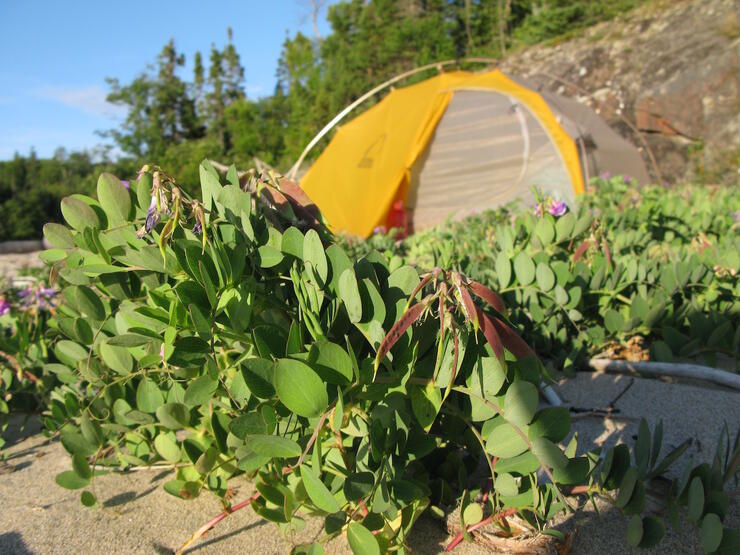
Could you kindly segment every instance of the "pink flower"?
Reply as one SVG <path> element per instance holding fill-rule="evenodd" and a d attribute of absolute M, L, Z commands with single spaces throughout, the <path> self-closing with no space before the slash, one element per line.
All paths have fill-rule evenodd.
<path fill-rule="evenodd" d="M 11 310 L 11 304 L 4 297 L 0 297 L 0 316 L 8 314 Z"/>
<path fill-rule="evenodd" d="M 567 212 L 568 208 L 565 202 L 552 199 L 550 199 L 547 209 L 550 214 L 556 217 L 559 217 L 563 215 Z"/>
<path fill-rule="evenodd" d="M 386 231 L 386 227 L 381 225 L 374 228 L 373 233 L 374 234 L 386 234 L 387 230 Z"/>

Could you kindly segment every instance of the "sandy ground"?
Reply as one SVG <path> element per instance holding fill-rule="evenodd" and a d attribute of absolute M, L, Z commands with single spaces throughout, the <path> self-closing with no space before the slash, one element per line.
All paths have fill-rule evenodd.
<path fill-rule="evenodd" d="M 23 433 L 17 431 L 8 452 L 10 465 L 0 479 L 0 553 L 26 554 L 77 553 L 133 554 L 137 553 L 172 553 L 194 530 L 221 511 L 217 499 L 206 494 L 193 501 L 181 501 L 170 496 L 161 489 L 169 473 L 151 470 L 102 476 L 95 480 L 95 492 L 102 505 L 99 509 L 86 509 L 79 503 L 79 493 L 61 489 L 54 482 L 54 475 L 72 466 L 59 442 L 49 442 L 38 433 L 38 424 L 32 422 Z M 579 433 L 580 452 L 595 444 L 634 443 L 639 417 L 644 415 L 653 426 L 661 417 L 665 423 L 664 450 L 691 436 L 697 439 L 690 451 L 697 461 L 711 458 L 721 422 L 725 420 L 733 431 L 740 423 L 740 395 L 724 390 L 609 375 L 580 374 L 575 378 L 562 383 L 556 388 L 562 398 L 573 406 L 583 408 L 603 408 L 619 396 L 614 405 L 621 412 L 615 418 L 587 417 L 575 419 L 573 428 Z M 309 541 L 320 533 L 321 521 L 309 520 L 307 527 L 298 537 L 285 539 L 274 525 L 262 521 L 248 508 L 226 518 L 187 553 L 226 553 L 269 554 L 288 553 L 293 542 Z M 605 554 L 638 552 L 628 547 L 625 540 L 626 521 L 619 512 L 602 503 L 600 519 L 589 509 L 556 525 L 563 531 L 577 530 L 572 553 Z M 422 518 L 413 531 L 410 546 L 416 553 L 429 554 L 441 552 L 450 539 L 440 522 L 429 518 Z M 680 533 L 670 529 L 661 546 L 651 553 L 696 553 L 700 551 L 693 528 L 685 522 Z M 464 542 L 454 550 L 461 554 L 487 553 L 483 547 Z M 725 524 L 737 529 L 740 525 L 740 513 L 736 501 Z M 346 543 L 340 539 L 328 546 L 327 553 L 349 553 Z M 245 480 L 234 498 L 238 500 L 250 495 L 253 489 Z"/>

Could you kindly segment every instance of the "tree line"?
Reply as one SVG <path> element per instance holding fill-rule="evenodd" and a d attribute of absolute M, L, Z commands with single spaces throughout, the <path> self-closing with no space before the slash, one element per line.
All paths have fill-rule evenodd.
<path fill-rule="evenodd" d="M 33 151 L 0 163 L 0 203 L 5 218 L 0 219 L 0 240 L 37 238 L 46 221 L 60 221 L 59 201 L 72 192 L 91 193 L 96 175 L 107 170 L 125 179 L 135 176 L 136 168 L 146 162 L 156 162 L 181 181 L 186 189 L 199 181 L 193 173 L 201 159 L 210 158 L 247 165 L 256 157 L 279 169 L 287 170 L 316 132 L 338 112 L 375 85 L 403 71 L 442 60 L 475 56 L 502 57 L 510 50 L 573 33 L 632 8 L 646 0 L 345 0 L 329 6 L 327 16 L 331 31 L 326 36 L 298 33 L 285 39 L 277 70 L 277 84 L 271 95 L 253 99 L 245 95 L 245 70 L 233 42 L 232 31 L 229 27 L 225 46 L 212 46 L 206 58 L 201 52 L 194 53 L 192 75 L 184 75 L 185 53 L 178 51 L 173 39 L 164 45 L 154 64 L 127 84 L 110 77 L 108 101 L 124 107 L 127 116 L 119 127 L 100 133 L 107 145 L 93 152 L 67 152 L 61 147 L 51 159 L 38 159 Z M 430 76 L 421 74 L 412 79 L 420 80 Z M 112 159 L 111 148 L 121 153 Z M 377 98 L 362 106 L 368 109 Z"/>

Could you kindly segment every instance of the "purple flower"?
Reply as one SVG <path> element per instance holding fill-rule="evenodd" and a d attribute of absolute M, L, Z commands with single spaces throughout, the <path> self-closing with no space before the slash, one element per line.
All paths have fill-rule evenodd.
<path fill-rule="evenodd" d="M 198 220 L 196 220 L 196 222 L 193 227 L 193 230 L 192 230 L 195 235 L 199 235 L 202 233 L 202 229 L 201 222 Z"/>
<path fill-rule="evenodd" d="M 552 216 L 559 217 L 563 215 L 567 212 L 568 208 L 565 202 L 552 199 L 550 199 L 547 210 Z"/>
<path fill-rule="evenodd" d="M 27 297 L 33 293 L 33 288 L 32 286 L 28 286 L 25 290 L 20 290 L 17 294 L 19 298 L 23 299 Z"/>
<path fill-rule="evenodd" d="M 122 184 L 128 189 L 130 188 L 130 184 L 128 180 L 121 180 Z"/>
<path fill-rule="evenodd" d="M 604 180 L 607 180 L 611 178 L 611 174 L 609 171 L 605 171 L 600 174 L 600 178 Z"/>
<path fill-rule="evenodd" d="M 375 227 L 373 231 L 373 234 L 386 234 L 387 231 L 385 226 L 381 225 L 376 227 Z"/>
<path fill-rule="evenodd" d="M 0 297 L 0 316 L 8 314 L 11 310 L 11 305 L 4 297 Z"/>
<path fill-rule="evenodd" d="M 626 174 L 623 178 L 624 183 L 629 184 L 633 181 L 633 178 L 631 176 L 627 175 Z"/>
<path fill-rule="evenodd" d="M 160 214 L 157 209 L 156 198 L 153 197 L 147 212 L 144 229 L 146 233 L 150 233 L 156 226 L 160 220 Z"/>

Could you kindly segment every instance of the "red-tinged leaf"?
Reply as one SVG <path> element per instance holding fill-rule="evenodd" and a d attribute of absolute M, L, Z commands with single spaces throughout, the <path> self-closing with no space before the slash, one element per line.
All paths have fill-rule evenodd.
<path fill-rule="evenodd" d="M 590 240 L 586 240 L 581 244 L 575 252 L 573 256 L 573 261 L 576 262 L 581 258 L 589 247 L 590 245 Z"/>
<path fill-rule="evenodd" d="M 278 183 L 280 188 L 290 203 L 296 215 L 299 219 L 303 220 L 312 226 L 319 226 L 319 212 L 318 208 L 298 185 L 291 181 L 285 178 L 281 178 Z"/>
<path fill-rule="evenodd" d="M 534 352 L 524 340 L 513 330 L 504 323 L 494 318 L 492 324 L 497 329 L 505 347 L 518 358 L 522 358 L 528 356 L 535 356 Z"/>
<path fill-rule="evenodd" d="M 476 333 L 479 325 L 478 319 L 477 308 L 467 288 L 463 286 L 461 276 L 456 273 L 452 273 L 453 283 L 462 301 L 462 307 L 466 317 L 474 326 Z"/>
<path fill-rule="evenodd" d="M 506 306 L 501 296 L 491 290 L 482 284 L 474 280 L 470 280 L 468 285 L 475 295 L 476 295 L 486 302 L 502 315 L 506 315 Z"/>
<path fill-rule="evenodd" d="M 414 305 L 407 310 L 392 327 L 381 343 L 378 350 L 375 361 L 375 374 L 382 360 L 407 330 L 422 314 L 428 305 L 431 297 L 427 297 L 422 301 Z"/>
<path fill-rule="evenodd" d="M 610 250 L 607 242 L 605 238 L 602 238 L 602 250 L 605 254 L 607 267 L 611 266 L 611 259 Z"/>
<path fill-rule="evenodd" d="M 408 309 L 413 300 L 420 291 L 434 278 L 440 273 L 435 270 L 424 275 L 419 283 L 412 292 L 409 297 L 406 309 Z"/>
<path fill-rule="evenodd" d="M 504 355 L 504 347 L 498 332 L 494 326 L 495 320 L 493 320 L 484 312 L 477 307 L 475 307 L 480 324 L 480 328 L 484 335 L 488 343 L 491 347 L 496 357 L 503 361 Z"/>
<path fill-rule="evenodd" d="M 261 194 L 271 206 L 286 218 L 291 219 L 295 216 L 291 205 L 285 195 L 276 188 L 269 186 L 264 186 L 261 190 Z"/>

